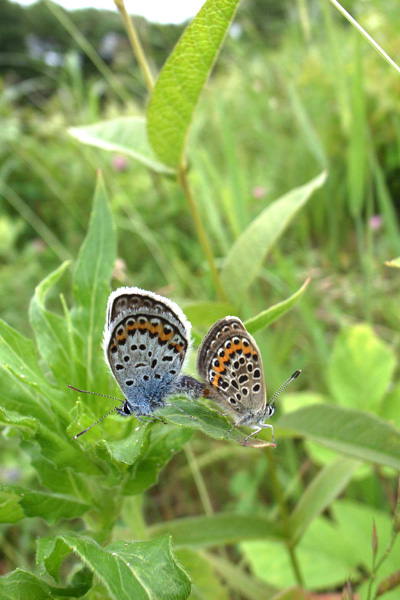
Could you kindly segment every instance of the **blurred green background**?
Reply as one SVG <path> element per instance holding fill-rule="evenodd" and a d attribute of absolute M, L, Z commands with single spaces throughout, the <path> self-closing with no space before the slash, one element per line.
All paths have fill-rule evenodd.
<path fill-rule="evenodd" d="M 291 295 L 309 276 L 312 282 L 295 309 L 258 336 L 269 394 L 297 367 L 304 371 L 278 409 L 284 411 L 320 400 L 365 409 L 400 424 L 400 386 L 396 361 L 400 341 L 399 272 L 384 263 L 400 255 L 399 221 L 400 163 L 399 76 L 326 0 L 244 0 L 198 107 L 189 143 L 189 165 L 197 202 L 219 266 L 240 232 L 272 201 L 327 168 L 330 176 L 324 188 L 315 194 L 271 252 L 242 310 L 245 319 Z M 148 95 L 118 14 L 88 9 L 68 13 L 46 1 L 24 8 L 5 0 L 0 0 L 0 315 L 5 321 L 29 337 L 28 306 L 36 285 L 65 259 L 75 258 L 87 230 L 97 169 L 102 170 L 118 228 L 119 258 L 115 266 L 114 285 L 137 285 L 187 302 L 217 299 L 203 253 L 197 239 L 185 198 L 173 178 L 162 182 L 134 159 L 82 145 L 68 134 L 68 129 L 111 118 L 144 114 Z M 271 495 L 267 455 L 197 436 L 192 444 L 204 477 L 212 511 L 233 510 L 256 513 L 268 512 Z M 171 461 L 143 502 L 148 523 L 203 513 L 204 503 L 185 454 L 180 453 Z M 400 14 L 396 0 L 351 0 L 345 6 L 374 39 L 394 58 L 400 54 Z M 296 444 L 281 445 L 279 476 L 293 503 L 321 466 L 331 460 L 319 447 Z M 395 470 L 364 467 L 348 486 L 345 497 L 391 514 L 395 501 Z M 135 23 L 153 73 L 157 74 L 183 30 L 185 25 L 156 25 L 137 17 Z M 21 552 L 29 565 L 37 526 L 3 528 L 3 553 L 0 570 L 4 574 L 19 564 Z M 3 444 L 2 482 L 29 480 L 29 464 Z M 242 547 L 243 558 L 261 578 L 263 570 L 256 547 Z M 353 394 L 356 384 L 334 386 L 348 368 L 363 390 Z M 84 51 L 78 31 L 98 54 L 102 73 Z M 382 363 L 377 379 L 367 377 Z M 290 583 L 276 576 L 274 585 Z M 309 585 L 320 590 L 320 580 Z"/>

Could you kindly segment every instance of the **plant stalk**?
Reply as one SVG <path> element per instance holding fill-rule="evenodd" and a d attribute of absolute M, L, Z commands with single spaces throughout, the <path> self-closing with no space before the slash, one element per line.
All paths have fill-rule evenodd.
<path fill-rule="evenodd" d="M 179 167 L 178 180 L 182 188 L 189 205 L 189 207 L 199 241 L 201 245 L 209 265 L 214 284 L 218 295 L 221 301 L 227 301 L 218 272 L 216 267 L 214 258 L 210 243 L 203 225 L 198 208 L 196 203 L 188 180 L 186 164 L 182 162 Z"/>
<path fill-rule="evenodd" d="M 283 530 L 286 540 L 286 545 L 294 574 L 298 584 L 304 588 L 304 579 L 300 569 L 294 546 L 291 540 L 291 535 L 288 510 L 285 499 L 277 474 L 275 457 L 272 452 L 268 452 L 267 457 L 270 468 L 270 475 L 273 491 L 276 499 L 278 503 L 281 515 Z"/>
<path fill-rule="evenodd" d="M 134 54 L 137 60 L 140 69 L 144 78 L 148 92 L 151 93 L 154 87 L 154 81 L 141 44 L 132 19 L 128 13 L 125 6 L 124 0 L 113 0 L 121 16 Z"/>

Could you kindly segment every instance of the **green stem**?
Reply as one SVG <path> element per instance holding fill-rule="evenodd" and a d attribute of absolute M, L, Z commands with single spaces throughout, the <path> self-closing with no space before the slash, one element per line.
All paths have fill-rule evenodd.
<path fill-rule="evenodd" d="M 378 44 L 344 8 L 337 0 L 329 0 L 337 9 L 358 31 L 391 66 L 394 67 L 397 72 L 400 73 L 400 68 Z"/>
<path fill-rule="evenodd" d="M 196 203 L 188 180 L 186 164 L 182 163 L 179 165 L 178 180 L 187 199 L 198 238 L 203 250 L 209 265 L 211 273 L 217 293 L 221 301 L 227 301 L 218 272 L 216 267 L 214 258 L 210 243 L 202 223 L 199 211 Z"/>
<path fill-rule="evenodd" d="M 198 464 L 190 443 L 189 441 L 184 447 L 184 451 L 186 455 L 187 461 L 198 491 L 205 515 L 208 517 L 212 516 L 214 512 L 209 494 Z"/>
<path fill-rule="evenodd" d="M 369 581 L 368 590 L 367 600 L 371 599 L 372 586 L 375 579 L 378 571 L 384 562 L 390 554 L 396 539 L 399 533 L 400 529 L 399 525 L 400 519 L 400 477 L 398 483 L 398 490 L 396 506 L 394 512 L 392 529 L 391 536 L 389 543 L 384 553 L 380 559 L 376 564 L 375 561 L 375 556 L 373 556 L 373 560 L 372 569 Z M 375 593 L 375 598 L 377 597 Z"/>
<path fill-rule="evenodd" d="M 277 474 L 275 457 L 273 452 L 268 452 L 267 457 L 270 469 L 270 478 L 274 494 L 279 506 L 282 522 L 284 535 L 286 539 L 286 545 L 293 570 L 296 580 L 299 585 L 304 587 L 304 581 L 296 555 L 294 546 L 291 541 L 291 536 L 288 510 L 285 499 Z"/>
<path fill-rule="evenodd" d="M 141 44 L 133 22 L 126 9 L 124 0 L 113 0 L 122 18 L 130 43 L 145 81 L 148 92 L 151 93 L 154 86 L 154 81 L 149 67 Z"/>

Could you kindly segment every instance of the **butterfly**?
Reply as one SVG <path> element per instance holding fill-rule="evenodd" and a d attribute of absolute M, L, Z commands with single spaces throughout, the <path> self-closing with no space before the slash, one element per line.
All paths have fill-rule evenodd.
<path fill-rule="evenodd" d="M 255 430 L 245 438 L 244 443 L 251 437 L 257 435 L 263 428 L 270 428 L 273 442 L 275 444 L 273 425 L 264 421 L 274 414 L 276 397 L 300 374 L 300 370 L 295 371 L 292 376 L 285 381 L 268 402 L 264 380 L 263 367 L 260 351 L 254 339 L 249 333 L 240 319 L 233 316 L 227 316 L 214 324 L 203 339 L 199 348 L 197 358 L 197 369 L 200 376 L 208 383 L 207 390 L 208 396 L 234 417 L 234 424 L 228 434 L 236 427 L 249 425 Z"/>
<path fill-rule="evenodd" d="M 121 407 L 116 407 L 82 432 L 76 435 L 74 439 L 86 432 L 104 418 L 115 411 L 123 417 L 133 415 L 142 421 L 144 416 L 164 420 L 153 413 L 158 410 L 172 403 L 166 401 L 169 396 L 180 394 L 192 398 L 201 397 L 205 388 L 204 384 L 189 376 L 180 374 L 190 346 L 190 337 L 191 325 L 178 305 L 172 301 L 158 294 L 135 287 L 121 287 L 109 295 L 103 343 L 105 360 L 124 396 Z M 95 393 L 70 387 L 84 393 Z M 187 413 L 174 404 L 178 410 Z"/>

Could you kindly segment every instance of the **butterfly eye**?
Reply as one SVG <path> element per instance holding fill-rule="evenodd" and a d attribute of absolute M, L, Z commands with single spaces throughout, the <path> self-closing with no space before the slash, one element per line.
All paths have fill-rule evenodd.
<path fill-rule="evenodd" d="M 267 405 L 267 416 L 268 418 L 272 416 L 274 414 L 275 410 L 275 408 L 273 406 L 269 405 Z"/>

